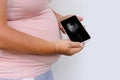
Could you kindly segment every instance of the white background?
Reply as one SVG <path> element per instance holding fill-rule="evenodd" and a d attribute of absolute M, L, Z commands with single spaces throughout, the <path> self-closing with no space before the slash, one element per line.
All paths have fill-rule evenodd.
<path fill-rule="evenodd" d="M 86 44 L 85 48 L 79 53 L 73 56 L 69 57 L 63 56 L 58 62 L 54 64 L 53 69 L 55 80 L 120 80 L 120 1 L 118 0 L 53 0 L 53 2 L 51 4 L 52 8 L 63 15 L 70 14 L 75 14 L 84 17 L 84 21 L 82 22 L 86 27 L 87 30 L 90 34 L 92 38 Z"/>

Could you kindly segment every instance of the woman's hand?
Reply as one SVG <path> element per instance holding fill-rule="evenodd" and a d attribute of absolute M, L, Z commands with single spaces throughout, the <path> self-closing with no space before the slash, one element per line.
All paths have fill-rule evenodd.
<path fill-rule="evenodd" d="M 59 25 L 59 28 L 64 34 L 65 32 L 61 24 L 60 23 L 61 21 L 66 19 L 74 15 L 69 15 L 63 16 L 53 10 L 53 12 L 55 15 Z M 83 21 L 83 18 L 79 16 L 76 17 L 80 20 L 78 21 Z"/>
<path fill-rule="evenodd" d="M 85 45 L 84 41 L 83 43 L 75 42 L 73 42 L 69 40 L 62 40 L 58 41 L 54 42 L 54 43 L 56 47 L 56 52 L 61 54 L 68 55 L 69 56 L 74 54 L 82 50 Z M 54 11 L 53 11 L 56 16 L 57 22 L 58 20 L 59 28 L 63 33 L 65 33 L 64 29 L 61 24 L 60 22 L 63 20 L 64 20 L 74 15 L 69 15 L 63 16 L 59 14 Z M 83 21 L 83 18 L 79 16 L 76 17 L 80 20 L 78 21 Z"/>
<path fill-rule="evenodd" d="M 61 54 L 69 56 L 73 55 L 78 52 L 79 52 L 83 49 L 84 45 L 84 43 L 77 42 L 73 42 L 69 40 L 58 40 L 60 41 L 53 42 L 55 46 L 56 50 L 55 52 L 59 54 Z"/>

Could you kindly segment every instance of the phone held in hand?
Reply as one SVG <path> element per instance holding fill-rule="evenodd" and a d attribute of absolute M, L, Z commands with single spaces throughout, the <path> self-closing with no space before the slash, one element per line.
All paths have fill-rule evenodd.
<path fill-rule="evenodd" d="M 90 36 L 83 26 L 75 15 L 73 16 L 72 16 L 62 21 L 61 20 L 61 25 L 62 25 L 64 29 L 71 41 L 79 42 L 83 42 L 91 38 Z"/>

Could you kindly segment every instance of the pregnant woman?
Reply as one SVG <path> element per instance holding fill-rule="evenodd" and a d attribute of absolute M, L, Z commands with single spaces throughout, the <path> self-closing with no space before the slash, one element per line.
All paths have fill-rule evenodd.
<path fill-rule="evenodd" d="M 59 29 L 63 30 L 62 29 L 58 24 L 59 20 L 64 18 L 65 17 L 61 16 L 53 11 L 49 6 L 50 0 L 0 0 L 0 80 L 20 80 L 29 78 L 33 78 L 36 80 L 53 80 L 52 74 L 50 70 L 51 65 L 58 59 L 60 55 L 65 55 L 69 56 L 74 54 L 82 50 L 83 46 L 81 43 L 77 42 L 73 42 L 69 40 L 61 40 L 61 36 L 60 31 Z M 79 17 L 80 21 L 81 20 L 83 19 Z"/>

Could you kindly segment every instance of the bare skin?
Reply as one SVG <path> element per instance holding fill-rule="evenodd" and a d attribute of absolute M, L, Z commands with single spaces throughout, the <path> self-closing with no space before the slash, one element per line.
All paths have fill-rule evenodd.
<path fill-rule="evenodd" d="M 61 40 L 53 42 L 52 42 L 38 38 L 35 37 L 30 35 L 16 30 L 11 28 L 7 25 L 7 19 L 6 12 L 7 0 L 0 0 L 0 49 L 2 50 L 6 50 L 13 51 L 22 52 L 17 54 L 25 54 L 42 55 L 53 55 L 58 54 L 67 55 L 69 56 L 74 54 L 82 50 L 83 46 L 78 42 L 73 42 L 69 40 Z M 44 46 L 45 45 L 47 46 Z"/>

